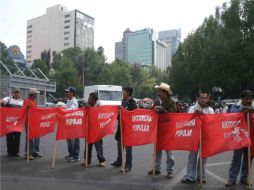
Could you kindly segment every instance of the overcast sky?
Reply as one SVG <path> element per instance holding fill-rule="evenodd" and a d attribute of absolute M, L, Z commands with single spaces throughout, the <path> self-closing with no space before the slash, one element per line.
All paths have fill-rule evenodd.
<path fill-rule="evenodd" d="M 145 28 L 152 28 L 156 31 L 175 29 L 181 28 L 182 32 L 182 41 L 191 32 L 201 25 L 205 17 L 207 17 L 215 12 L 215 7 L 221 4 L 227 0 L 0 0 L 0 40 L 8 46 L 13 45 L 19 45 L 24 55 L 26 48 L 26 21 L 29 19 L 40 16 L 46 13 L 46 8 L 57 4 L 61 4 L 67 6 L 69 10 L 77 9 L 95 18 L 95 49 L 99 46 L 103 46 L 105 50 L 105 54 L 110 62 L 114 59 L 114 43 L 121 40 L 123 31 L 127 28 L 134 30 L 139 30 Z"/>

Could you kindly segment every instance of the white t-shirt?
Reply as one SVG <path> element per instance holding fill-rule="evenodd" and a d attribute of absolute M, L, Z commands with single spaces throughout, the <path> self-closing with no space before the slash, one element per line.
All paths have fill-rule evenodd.
<path fill-rule="evenodd" d="M 67 100 L 66 109 L 68 110 L 77 109 L 78 107 L 78 102 L 76 98 L 75 97 L 71 98 L 73 99 Z"/>
<path fill-rule="evenodd" d="M 201 111 L 205 114 L 214 114 L 214 112 L 213 108 L 209 107 L 209 106 L 202 108 L 201 107 L 197 102 L 195 105 L 190 107 L 189 112 L 189 113 L 193 113 L 197 110 L 203 110 Z"/>
<path fill-rule="evenodd" d="M 22 108 L 23 104 L 23 100 L 21 99 L 15 99 L 11 96 L 3 98 L 4 102 L 4 105 L 8 104 L 17 106 L 21 106 Z"/>

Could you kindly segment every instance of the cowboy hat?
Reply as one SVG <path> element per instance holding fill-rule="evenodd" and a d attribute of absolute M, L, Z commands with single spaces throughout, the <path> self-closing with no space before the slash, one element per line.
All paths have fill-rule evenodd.
<path fill-rule="evenodd" d="M 155 86 L 156 89 L 161 89 L 167 92 L 168 92 L 169 95 L 172 95 L 173 93 L 171 89 L 170 90 L 170 85 L 169 85 L 165 83 L 161 83 L 158 87 L 158 85 Z"/>

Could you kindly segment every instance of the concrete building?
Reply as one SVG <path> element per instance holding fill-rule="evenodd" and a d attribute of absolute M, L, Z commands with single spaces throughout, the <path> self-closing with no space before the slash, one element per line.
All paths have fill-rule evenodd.
<path fill-rule="evenodd" d="M 67 7 L 61 5 L 56 5 L 46 9 L 46 14 L 29 20 L 27 22 L 26 48 L 26 57 L 28 65 L 32 64 L 33 60 L 41 58 L 41 53 L 45 50 L 51 50 L 51 54 L 53 51 L 60 52 L 66 48 L 75 47 L 79 47 L 83 49 L 90 47 L 90 48 L 94 48 L 94 18 L 78 10 L 67 11 Z"/>
<path fill-rule="evenodd" d="M 166 60 L 167 45 L 166 43 L 159 40 L 156 40 L 156 62 L 155 66 L 159 69 L 163 71 L 165 71 L 167 69 Z"/>
<path fill-rule="evenodd" d="M 170 30 L 162 31 L 159 32 L 158 35 L 159 40 L 165 42 L 167 44 L 166 57 L 166 68 L 172 66 L 172 56 L 175 54 L 178 47 L 181 41 L 181 29 L 176 30 L 175 28 L 174 30 Z"/>

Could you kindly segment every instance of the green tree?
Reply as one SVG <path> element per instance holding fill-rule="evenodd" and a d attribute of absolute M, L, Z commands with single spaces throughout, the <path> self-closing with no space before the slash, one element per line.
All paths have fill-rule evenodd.
<path fill-rule="evenodd" d="M 40 60 L 41 59 L 36 59 L 35 61 L 34 59 L 33 65 L 32 63 L 31 69 L 35 69 L 39 68 L 43 73 L 44 74 L 47 76 L 49 75 L 49 71 L 44 61 Z"/>

